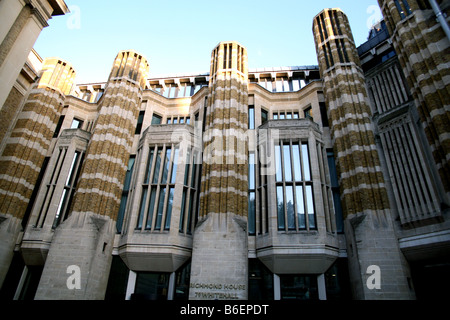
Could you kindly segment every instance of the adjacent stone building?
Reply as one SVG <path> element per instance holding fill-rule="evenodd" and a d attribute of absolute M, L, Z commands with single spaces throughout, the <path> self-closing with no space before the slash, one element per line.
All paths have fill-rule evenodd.
<path fill-rule="evenodd" d="M 0 128 L 3 133 L 0 154 L 0 257 L 1 296 L 6 299 L 263 300 L 297 299 L 326 300 L 424 299 L 441 297 L 449 284 L 446 274 L 450 266 L 449 186 L 448 181 L 449 90 L 448 67 L 450 42 L 446 32 L 450 1 L 379 1 L 385 19 L 371 30 L 367 42 L 356 48 L 347 16 L 339 9 L 325 9 L 311 20 L 319 65 L 255 69 L 247 69 L 251 53 L 238 41 L 223 41 L 211 50 L 210 72 L 153 78 L 147 57 L 132 50 L 118 52 L 106 83 L 75 84 L 75 68 L 58 58 L 42 59 L 32 50 L 16 83 L 27 82 L 20 97 L 12 91 L 0 111 L 11 119 Z"/>

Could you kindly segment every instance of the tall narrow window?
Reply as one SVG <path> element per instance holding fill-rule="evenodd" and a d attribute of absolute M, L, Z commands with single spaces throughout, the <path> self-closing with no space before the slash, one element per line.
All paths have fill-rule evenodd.
<path fill-rule="evenodd" d="M 289 140 L 291 141 L 281 141 L 280 144 L 275 146 L 276 175 L 276 194 L 277 204 L 278 226 L 278 230 L 307 230 L 316 229 L 315 213 L 313 191 L 313 187 L 311 179 L 310 165 L 308 144 Z"/>
<path fill-rule="evenodd" d="M 75 192 L 76 184 L 81 168 L 82 156 L 83 155 L 80 151 L 76 151 L 72 160 L 70 168 L 66 179 L 65 184 L 62 195 L 59 202 L 56 214 L 53 225 L 53 228 L 55 228 L 63 221 L 67 219 L 70 206 L 73 196 Z"/>
<path fill-rule="evenodd" d="M 252 105 L 248 107 L 248 129 L 251 130 L 255 129 L 255 109 L 253 105 Z"/>
<path fill-rule="evenodd" d="M 304 110 L 304 117 L 309 119 L 313 120 L 312 111 L 312 107 L 310 106 L 305 109 Z"/>
<path fill-rule="evenodd" d="M 263 124 L 267 122 L 268 120 L 268 111 L 264 109 L 261 109 L 261 124 Z"/>
<path fill-rule="evenodd" d="M 136 127 L 135 134 L 140 134 L 142 129 L 143 121 L 145 113 L 145 111 L 143 110 L 141 111 L 140 111 L 138 116 L 137 123 Z"/>
<path fill-rule="evenodd" d="M 248 211 L 248 231 L 250 235 L 256 235 L 256 194 L 255 190 L 256 186 L 255 167 L 255 153 L 250 151 L 249 156 L 249 161 L 248 168 L 249 172 L 248 179 L 249 196 Z"/>
<path fill-rule="evenodd" d="M 83 124 L 83 121 L 79 119 L 75 118 L 72 121 L 71 128 L 73 129 L 77 129 L 75 128 L 81 129 Z"/>
<path fill-rule="evenodd" d="M 65 116 L 63 115 L 61 115 L 59 119 L 54 133 L 53 138 L 57 138 L 60 132 L 62 125 L 64 121 Z"/>
<path fill-rule="evenodd" d="M 154 146 L 150 147 L 145 177 L 142 187 L 142 194 L 137 225 L 135 229 L 157 231 L 170 229 L 175 188 L 178 166 L 179 148 L 172 145 Z"/>
<path fill-rule="evenodd" d="M 327 154 L 331 185 L 333 197 L 333 201 L 335 209 L 336 221 L 336 228 L 338 233 L 344 232 L 343 221 L 343 215 L 341 203 L 339 186 L 336 166 L 335 161 L 334 154 L 332 149 L 327 149 Z"/>
<path fill-rule="evenodd" d="M 224 45 L 224 49 L 223 62 L 223 69 L 227 69 L 227 57 L 228 45 Z"/>
<path fill-rule="evenodd" d="M 117 232 L 120 233 L 122 228 L 123 220 L 124 216 L 130 188 L 131 177 L 133 172 L 133 169 L 135 161 L 135 156 L 131 155 L 129 159 L 128 164 L 127 170 L 124 182 L 124 188 L 123 186 L 122 196 L 120 204 L 119 211 L 116 224 Z"/>
<path fill-rule="evenodd" d="M 402 19 L 404 19 L 406 16 L 405 12 L 401 6 L 401 3 L 400 5 L 399 0 L 394 0 L 394 2 L 396 6 L 398 11 L 401 18 Z"/>

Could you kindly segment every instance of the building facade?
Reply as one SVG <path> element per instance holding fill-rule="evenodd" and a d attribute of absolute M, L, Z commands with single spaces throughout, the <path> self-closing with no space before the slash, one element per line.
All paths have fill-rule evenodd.
<path fill-rule="evenodd" d="M 16 105 L 7 100 L 0 111 L 14 110 L 4 132 L 0 152 L 0 237 L 1 296 L 6 299 L 209 300 L 278 300 L 283 299 L 326 300 L 424 299 L 444 296 L 450 265 L 450 193 L 448 181 L 449 89 L 448 67 L 450 42 L 445 30 L 449 26 L 442 16 L 449 11 L 450 1 L 378 1 L 385 19 L 372 29 L 367 42 L 356 48 L 347 16 L 339 9 L 325 9 L 311 20 L 319 65 L 248 70 L 248 50 L 236 41 L 221 42 L 211 51 L 210 72 L 153 78 L 146 57 L 132 50 L 118 52 L 106 83 L 75 84 L 75 70 L 69 63 L 57 58 L 42 59 L 32 51 L 20 74 L 33 74 Z"/>

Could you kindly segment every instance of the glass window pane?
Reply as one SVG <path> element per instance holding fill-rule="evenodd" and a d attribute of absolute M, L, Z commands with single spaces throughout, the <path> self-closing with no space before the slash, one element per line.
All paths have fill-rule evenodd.
<path fill-rule="evenodd" d="M 283 187 L 281 186 L 277 186 L 277 204 L 278 224 L 278 228 L 279 230 L 283 230 L 285 229 L 285 225 L 284 206 L 283 191 Z"/>
<path fill-rule="evenodd" d="M 290 146 L 288 145 L 284 145 L 283 147 L 284 165 L 285 181 L 292 181 L 291 163 L 290 152 Z"/>
<path fill-rule="evenodd" d="M 261 110 L 261 123 L 263 124 L 267 122 L 268 120 L 268 112 L 266 110 L 262 109 Z"/>
<path fill-rule="evenodd" d="M 286 119 L 292 119 L 292 113 L 290 112 L 288 112 L 286 116 Z"/>
<path fill-rule="evenodd" d="M 295 119 L 299 119 L 299 113 L 298 112 L 294 112 L 293 117 Z"/>
<path fill-rule="evenodd" d="M 191 154 L 191 150 L 189 149 L 188 148 L 187 153 L 185 165 L 185 166 L 184 185 L 188 186 L 189 172 L 190 164 Z"/>
<path fill-rule="evenodd" d="M 298 79 L 296 79 L 292 81 L 293 89 L 293 91 L 297 91 L 300 90 L 300 84 Z"/>
<path fill-rule="evenodd" d="M 250 191 L 249 194 L 248 214 L 248 228 L 249 234 L 254 235 L 256 232 L 255 226 L 256 224 L 256 220 L 255 193 L 254 191 Z"/>
<path fill-rule="evenodd" d="M 165 186 L 160 189 L 160 192 L 158 202 L 158 207 L 156 221 L 155 230 L 160 230 L 161 228 L 162 217 L 163 215 L 164 202 L 166 190 Z"/>
<path fill-rule="evenodd" d="M 166 154 L 165 154 L 163 170 L 162 179 L 161 183 L 164 184 L 167 182 L 168 175 L 169 171 L 170 160 L 171 154 L 171 149 L 172 148 L 168 147 L 166 149 Z"/>
<path fill-rule="evenodd" d="M 308 144 L 302 144 L 302 156 L 304 171 L 304 176 L 305 181 L 310 181 L 311 179 L 310 166 L 309 159 Z"/>
<path fill-rule="evenodd" d="M 191 186 L 192 188 L 195 187 L 195 183 L 197 167 L 201 167 L 195 162 L 197 162 L 198 152 L 194 152 L 192 167 L 191 182 Z"/>
<path fill-rule="evenodd" d="M 277 79 L 276 82 L 276 92 L 282 92 L 283 90 L 283 83 L 282 79 Z"/>
<path fill-rule="evenodd" d="M 308 185 L 304 188 L 306 188 L 306 199 L 308 215 L 309 223 L 309 227 L 311 228 L 315 228 L 315 224 L 314 209 L 313 199 L 312 186 Z"/>
<path fill-rule="evenodd" d="M 167 209 L 165 221 L 165 230 L 169 230 L 170 229 L 171 215 L 173 205 L 174 187 L 170 187 L 169 190 L 168 201 L 167 205 Z"/>
<path fill-rule="evenodd" d="M 299 300 L 318 300 L 317 275 L 280 275 L 280 290 L 282 300 L 288 299 L 290 300 L 294 299 Z"/>
<path fill-rule="evenodd" d="M 147 167 L 147 171 L 146 176 L 144 182 L 146 184 L 148 184 L 150 176 L 151 169 L 153 160 L 154 150 L 151 146 L 150 151 L 150 153 L 148 162 Z"/>
<path fill-rule="evenodd" d="M 255 189 L 255 155 L 254 153 L 250 153 L 249 156 L 249 188 L 250 190 Z"/>
<path fill-rule="evenodd" d="M 286 186 L 286 205 L 288 224 L 288 229 L 293 230 L 295 230 L 295 217 L 294 204 L 293 187 L 291 186 Z"/>
<path fill-rule="evenodd" d="M 331 150 L 331 152 L 327 152 L 328 164 L 330 176 L 331 184 L 332 187 L 339 187 L 338 179 L 337 175 L 337 171 L 335 162 L 334 158 L 334 154 Z"/>
<path fill-rule="evenodd" d="M 279 114 L 279 119 L 285 119 L 285 113 L 283 112 Z"/>
<path fill-rule="evenodd" d="M 174 156 L 172 169 L 171 176 L 171 183 L 174 184 L 176 180 L 177 169 L 178 159 L 179 152 L 179 148 L 175 148 L 175 151 Z"/>
<path fill-rule="evenodd" d="M 191 87 L 190 85 L 186 85 L 185 94 L 185 95 L 183 96 L 188 97 L 191 95 Z"/>
<path fill-rule="evenodd" d="M 170 87 L 169 98 L 174 98 L 175 96 L 176 91 L 176 87 L 172 86 L 174 87 Z"/>
<path fill-rule="evenodd" d="M 147 196 L 148 188 L 143 188 L 143 193 L 141 201 L 140 209 L 139 213 L 138 222 L 136 227 L 137 229 L 141 229 L 142 228 L 142 224 L 145 211 L 146 200 Z"/>
<path fill-rule="evenodd" d="M 277 182 L 281 182 L 282 180 L 282 171 L 281 166 L 282 168 L 281 159 L 281 149 L 280 145 L 276 145 L 275 148 L 275 152 L 276 170 L 276 180 Z"/>
<path fill-rule="evenodd" d="M 304 203 L 303 190 L 303 186 L 296 186 L 296 201 L 298 217 L 298 224 L 300 229 L 304 229 L 306 228 L 305 215 Z"/>
<path fill-rule="evenodd" d="M 149 207 L 147 215 L 146 229 L 151 229 L 153 218 L 152 220 L 153 216 L 155 203 L 156 193 L 156 187 L 152 187 L 151 190 L 150 200 Z"/>
<path fill-rule="evenodd" d="M 289 92 L 291 91 L 290 89 L 289 80 L 285 79 L 284 80 L 284 90 L 285 92 Z"/>
<path fill-rule="evenodd" d="M 162 147 L 159 147 L 157 151 L 156 160 L 153 177 L 153 179 L 152 183 L 158 183 L 160 169 L 161 161 Z"/>
<path fill-rule="evenodd" d="M 254 106 L 249 106 L 248 111 L 248 126 L 250 130 L 256 129 L 255 128 L 255 115 Z"/>
<path fill-rule="evenodd" d="M 273 88 L 271 79 L 268 79 L 266 83 L 266 88 L 268 91 L 273 92 Z"/>
<path fill-rule="evenodd" d="M 74 118 L 71 125 L 71 128 L 80 128 L 81 126 L 81 121 L 79 120 Z"/>
<path fill-rule="evenodd" d="M 190 117 L 186 117 L 186 123 L 189 124 L 190 124 Z"/>
<path fill-rule="evenodd" d="M 278 114 L 276 113 L 273 114 L 273 119 L 276 120 L 278 119 Z"/>
<path fill-rule="evenodd" d="M 178 119 L 179 118 L 175 117 L 173 119 L 173 124 L 178 124 Z"/>
<path fill-rule="evenodd" d="M 179 227 L 179 231 L 182 232 L 184 231 L 184 223 L 185 207 L 186 195 L 187 189 L 185 189 L 183 190 L 181 206 L 180 216 Z"/>
<path fill-rule="evenodd" d="M 125 178 L 124 187 L 123 189 L 124 191 L 128 191 L 130 187 L 130 185 L 133 169 L 135 161 L 135 156 L 130 156 L 128 164 L 128 166 Z"/>
<path fill-rule="evenodd" d="M 70 186 L 72 182 L 74 173 L 74 169 L 76 162 L 77 164 L 77 159 L 79 158 L 80 152 L 78 151 L 76 151 L 70 167 L 69 173 L 66 181 L 65 185 Z"/>
<path fill-rule="evenodd" d="M 137 275 L 135 289 L 132 295 L 131 299 L 142 300 L 167 300 L 167 296 L 169 284 L 169 273 L 158 273 L 142 272 L 138 272 Z"/>
<path fill-rule="evenodd" d="M 293 144 L 292 149 L 293 155 L 293 159 L 294 175 L 295 181 L 302 181 L 301 169 L 300 154 L 299 146 L 296 142 L 296 144 Z"/>
<path fill-rule="evenodd" d="M 156 114 L 153 114 L 152 116 L 152 120 L 151 124 L 161 124 L 162 117 Z"/>
<path fill-rule="evenodd" d="M 180 117 L 180 124 L 184 124 L 184 120 L 185 121 L 184 117 Z"/>
<path fill-rule="evenodd" d="M 191 233 L 191 223 L 192 211 L 194 200 L 195 192 L 191 192 L 190 195 L 189 208 L 188 212 L 187 229 L 187 233 Z"/>

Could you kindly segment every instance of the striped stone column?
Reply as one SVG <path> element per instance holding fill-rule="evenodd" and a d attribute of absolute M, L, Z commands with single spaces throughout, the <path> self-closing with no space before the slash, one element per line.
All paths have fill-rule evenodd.
<path fill-rule="evenodd" d="M 247 243 L 248 178 L 248 144 L 247 140 L 248 118 L 248 74 L 246 49 L 236 42 L 222 42 L 212 52 L 207 114 L 205 127 L 202 172 L 202 182 L 200 200 L 200 222 L 196 229 L 194 236 L 191 277 L 190 299 L 200 300 L 247 299 L 247 291 L 248 250 Z M 202 286 L 202 284 L 215 284 L 212 286 Z"/>
<path fill-rule="evenodd" d="M 28 205 L 43 163 L 49 149 L 54 132 L 63 107 L 65 96 L 70 93 L 75 76 L 75 72 L 71 65 L 59 59 L 51 58 L 44 61 L 39 80 L 33 87 L 22 109 L 10 134 L 5 137 L 6 142 L 0 158 L 0 286 L 6 274 L 13 252 L 13 248 L 18 234 L 21 229 L 21 223 Z"/>
<path fill-rule="evenodd" d="M 202 178 L 201 209 L 200 214 L 204 218 L 210 213 L 217 213 L 224 217 L 229 213 L 243 217 L 247 217 L 248 197 L 248 185 L 247 181 L 248 165 L 248 148 L 246 136 L 248 127 L 248 78 L 246 49 L 235 42 L 222 42 L 213 50 L 211 62 L 210 90 L 208 97 L 208 104 L 204 140 L 204 156 Z"/>
<path fill-rule="evenodd" d="M 378 0 L 379 4 L 386 22 L 397 55 L 413 97 L 439 173 L 446 194 L 450 197 L 450 70 L 449 66 L 450 56 L 450 42 L 436 18 L 435 14 L 427 1 L 419 0 L 398 1 L 390 0 Z M 446 5 L 447 15 L 447 24 L 450 20 L 450 11 Z M 443 9 L 445 1 L 438 1 Z"/>
<path fill-rule="evenodd" d="M 123 187 L 123 182 L 126 172 L 142 98 L 142 93 L 148 73 L 149 66 L 147 60 L 136 52 L 124 51 L 118 54 L 115 60 L 99 110 L 92 137 L 86 155 L 86 159 L 81 174 L 77 192 L 74 199 L 73 213 L 90 213 L 116 220 Z"/>
<path fill-rule="evenodd" d="M 104 299 L 112 256 L 113 241 L 116 229 L 115 225 L 119 208 L 124 179 L 130 154 L 142 98 L 142 94 L 149 68 L 147 60 L 141 55 L 132 51 L 122 51 L 117 55 L 106 87 L 104 96 L 99 105 L 99 112 L 85 158 L 69 218 L 57 228 L 48 255 L 35 299 Z M 67 284 L 68 275 L 66 269 L 72 265 L 80 271 L 80 289 L 72 289 Z"/>
<path fill-rule="evenodd" d="M 340 9 L 325 9 L 314 18 L 313 29 L 319 66 L 323 82 L 329 120 L 339 178 L 351 277 L 355 288 L 354 296 L 359 299 L 400 298 L 409 298 L 410 294 L 407 283 L 407 272 L 406 263 L 398 247 L 394 232 L 390 215 L 390 206 L 375 139 L 368 97 L 365 86 L 365 79 L 347 17 Z M 377 265 L 382 269 L 383 275 L 382 289 L 372 291 L 365 283 L 367 268 L 372 265 Z M 394 281 L 399 287 L 389 286 Z"/>

